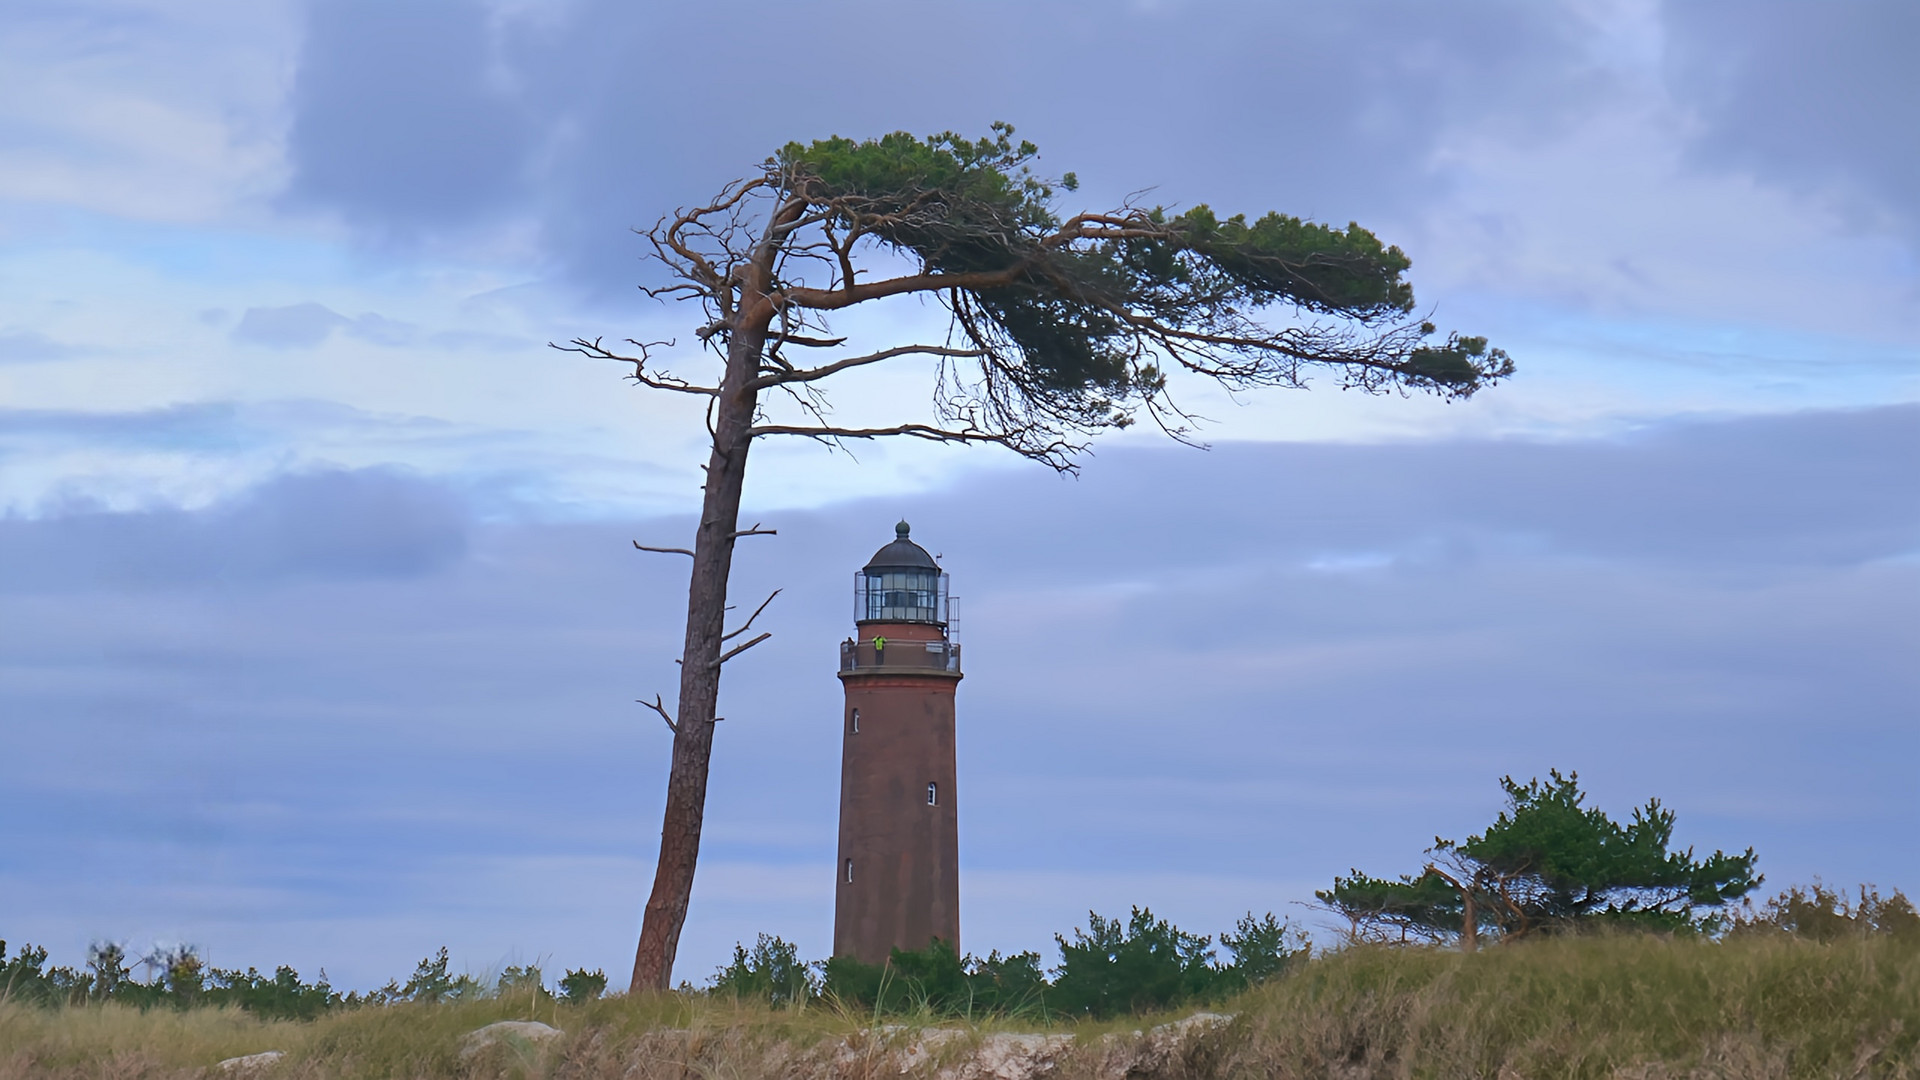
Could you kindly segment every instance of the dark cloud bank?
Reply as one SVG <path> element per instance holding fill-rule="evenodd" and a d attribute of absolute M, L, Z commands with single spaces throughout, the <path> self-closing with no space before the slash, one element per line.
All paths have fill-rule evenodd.
<path fill-rule="evenodd" d="M 594 288 L 631 287 L 638 249 L 624 230 L 706 197 L 792 139 L 950 129 L 984 134 L 990 120 L 1011 120 L 1046 149 L 1048 169 L 1079 171 L 1095 203 L 1158 184 L 1154 199 L 1311 214 L 1337 221 L 1406 204 L 1431 183 L 1423 163 L 1448 123 L 1548 126 L 1605 88 L 1578 59 L 1584 27 L 1568 9 L 1518 0 L 1471 0 L 1441 9 L 1407 3 L 1098 5 L 989 3 L 966 6 L 843 0 L 798 7 L 751 1 L 724 6 L 587 3 L 529 17 L 496 15 L 458 0 L 402 5 L 339 0 L 312 5 L 292 101 L 290 204 L 334 210 L 370 235 L 409 242 L 529 214 L 543 225 L 551 256 Z M 721 55 L 722 25 L 747 43 L 741 56 Z"/>
<path fill-rule="evenodd" d="M 1145 902 L 1201 929 L 1296 900 L 1347 867 L 1407 868 L 1432 836 L 1472 829 L 1495 809 L 1495 777 L 1575 767 L 1610 810 L 1659 794 L 1680 811 L 1684 843 L 1757 847 L 1774 882 L 1867 880 L 1920 889 L 1911 765 L 1919 757 L 1920 519 L 1910 468 L 1920 454 L 1920 408 L 1897 408 L 1670 426 L 1614 443 L 1239 446 L 1111 451 L 1070 482 L 1035 469 L 972 480 L 944 492 L 769 517 L 782 533 L 745 551 L 737 594 L 745 603 L 785 586 L 767 618 L 777 637 L 732 669 L 715 772 L 708 865 L 681 972 L 697 979 L 733 940 L 767 929 L 824 951 L 837 771 L 833 644 L 849 631 L 851 574 L 903 514 L 954 574 L 969 676 L 961 691 L 968 946 L 1038 949 L 1087 910 Z M 381 981 L 445 939 L 476 966 L 545 953 L 556 963 L 621 964 L 645 884 L 667 737 L 632 700 L 671 687 L 684 567 L 627 545 L 681 535 L 685 523 L 479 524 L 436 483 L 378 470 L 288 477 L 210 510 L 0 520 L 0 697 L 11 761 L 0 805 L 0 899 L 9 934 L 75 953 L 91 935 L 171 935 L 209 943 L 220 962 L 325 964 L 338 981 Z"/>
<path fill-rule="evenodd" d="M 1571 3 L 1470 0 L 1446 5 L 1370 0 L 1335 5 L 1188 0 L 1136 5 L 978 3 L 954 5 L 845 0 L 791 6 L 744 0 L 726 5 L 585 3 L 506 14 L 460 0 L 393 5 L 365 0 L 322 0 L 311 5 L 292 99 L 289 204 L 337 213 L 372 238 L 430 242 L 510 219 L 538 221 L 549 256 L 590 289 L 626 289 L 640 272 L 628 226 L 646 226 L 668 208 L 701 200 L 790 139 L 938 130 L 983 131 L 990 120 L 1012 120 L 1047 151 L 1046 168 L 1079 171 L 1093 206 L 1151 186 L 1153 199 L 1258 212 L 1272 207 L 1335 222 L 1370 221 L 1429 205 L 1440 190 L 1431 155 L 1447 136 L 1469 131 L 1524 141 L 1548 139 L 1620 100 L 1622 73 L 1595 59 L 1593 41 L 1611 30 Z M 1920 70 L 1905 56 L 1920 17 L 1906 0 L 1855 0 L 1825 5 L 1770 2 L 1664 4 L 1657 15 L 1666 91 L 1694 118 L 1693 165 L 1843 196 L 1868 218 L 1920 223 L 1920 146 L 1896 135 L 1920 124 Z"/>

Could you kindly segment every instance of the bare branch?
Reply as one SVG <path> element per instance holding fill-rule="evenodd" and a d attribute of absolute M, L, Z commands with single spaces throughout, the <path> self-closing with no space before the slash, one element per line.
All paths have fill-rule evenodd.
<path fill-rule="evenodd" d="M 734 531 L 728 534 L 728 540 L 749 536 L 766 535 L 778 535 L 777 530 L 769 529 L 762 529 L 759 523 L 756 523 L 748 529 Z"/>
<path fill-rule="evenodd" d="M 723 642 L 749 630 L 757 618 L 783 589 L 777 588 L 759 606 L 742 626 L 731 632 L 724 634 L 721 639 Z"/>
<path fill-rule="evenodd" d="M 663 372 L 649 374 L 645 369 L 652 347 L 672 347 L 673 341 L 644 343 L 628 339 L 628 343 L 640 348 L 640 356 L 623 355 L 604 347 L 600 338 L 591 339 L 575 338 L 567 347 L 548 342 L 549 347 L 561 351 L 575 353 L 593 358 L 634 364 L 634 372 L 628 377 L 651 388 L 711 397 L 719 394 L 719 388 L 691 383 Z"/>
<path fill-rule="evenodd" d="M 737 646 L 723 654 L 709 665 L 711 669 L 717 670 L 726 662 L 732 658 L 771 637 L 771 632 L 765 632 L 741 645 Z"/>
<path fill-rule="evenodd" d="M 889 436 L 904 435 L 942 442 L 985 442 L 1006 443 L 1012 435 L 976 430 L 951 430 L 918 423 L 910 423 L 883 428 L 846 428 L 833 426 L 761 425 L 749 428 L 749 438 L 770 435 L 794 435 L 812 438 L 846 438 L 869 439 Z"/>
<path fill-rule="evenodd" d="M 637 541 L 633 541 L 633 545 L 636 549 L 647 552 L 677 554 L 685 555 L 691 558 L 695 554 L 690 549 L 671 547 L 654 547 L 641 544 Z"/>
<path fill-rule="evenodd" d="M 878 362 L 904 355 L 914 354 L 956 358 L 974 358 L 986 356 L 986 351 L 979 349 L 957 349 L 948 347 L 917 344 L 888 349 L 866 355 L 847 358 L 811 369 L 801 369 L 765 374 L 754 380 L 750 385 L 757 389 L 789 383 L 817 381 L 843 370 Z"/>
<path fill-rule="evenodd" d="M 1015 283 L 1025 272 L 1024 262 L 999 271 L 958 273 L 922 273 L 832 289 L 795 288 L 782 291 L 778 301 L 816 310 L 836 310 L 870 300 L 919 292 L 939 292 L 957 288 L 975 290 L 1003 287 Z"/>
<path fill-rule="evenodd" d="M 847 337 L 823 338 L 817 338 L 788 333 L 774 333 L 769 335 L 769 339 L 782 343 L 811 347 L 835 347 L 846 343 Z"/>
<path fill-rule="evenodd" d="M 635 700 L 640 703 L 657 712 L 670 730 L 677 735 L 679 730 L 676 723 L 664 708 L 664 704 L 660 695 L 656 694 L 656 702 L 649 703 L 640 698 Z"/>
<path fill-rule="evenodd" d="M 1072 459 L 1086 448 L 1057 437 L 1043 443 L 1033 436 L 1051 434 L 1038 427 L 1022 427 L 1004 431 L 994 431 L 975 428 L 947 429 L 924 424 L 911 423 L 882 428 L 847 428 L 828 425 L 809 426 L 795 425 L 760 425 L 749 429 L 749 438 L 765 435 L 793 435 L 827 441 L 846 439 L 871 439 L 893 436 L 907 436 L 935 442 L 986 443 L 1003 446 L 1029 459 L 1041 462 L 1061 472 L 1073 473 L 1078 471 Z"/>

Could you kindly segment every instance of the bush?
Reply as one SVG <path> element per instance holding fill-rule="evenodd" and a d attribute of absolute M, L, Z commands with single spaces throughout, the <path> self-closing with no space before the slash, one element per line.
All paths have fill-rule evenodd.
<path fill-rule="evenodd" d="M 1234 955 L 1234 962 L 1221 971 L 1223 983 L 1234 988 L 1257 985 L 1281 974 L 1311 955 L 1311 943 L 1307 934 L 1268 913 L 1256 921 L 1250 912 L 1237 921 L 1234 932 L 1222 932 L 1220 942 Z"/>
<path fill-rule="evenodd" d="M 927 1011 L 939 1014 L 965 1016 L 1020 1014 L 1044 1010 L 1046 983 L 1037 951 L 1002 957 L 996 950 L 983 959 L 958 954 L 950 943 L 935 938 L 924 951 L 893 950 L 884 965 L 867 965 L 849 956 L 835 957 L 821 965 L 824 975 L 823 994 L 844 1004 L 883 1013 Z"/>
<path fill-rule="evenodd" d="M 717 970 L 709 986 L 709 992 L 745 1001 L 750 1000 L 762 1001 L 774 1006 L 801 1005 L 815 996 L 818 990 L 812 968 L 798 958 L 796 947 L 780 938 L 761 933 L 751 951 L 736 943 L 732 962 Z"/>
<path fill-rule="evenodd" d="M 71 968 L 60 966 L 44 968 L 49 952 L 44 948 L 28 945 L 21 947 L 11 960 L 7 959 L 7 943 L 0 939 L 0 1001 L 16 1001 L 45 1006 L 59 1005 L 84 999 L 90 983 L 87 977 Z"/>
<path fill-rule="evenodd" d="M 1126 924 L 1090 912 L 1087 932 L 1075 928 L 1073 943 L 1056 934 L 1062 956 L 1048 1004 L 1067 1013 L 1103 1017 L 1162 1008 L 1181 1002 L 1212 996 L 1222 985 L 1221 970 L 1213 965 L 1212 937 L 1187 934 L 1165 920 L 1155 918 L 1148 909 L 1134 907 Z"/>
<path fill-rule="evenodd" d="M 599 998 L 605 990 L 608 980 L 603 970 L 596 969 L 590 972 L 584 969 L 576 969 L 568 971 L 558 984 L 561 998 L 571 1003 L 581 1003 Z"/>
<path fill-rule="evenodd" d="M 335 993 L 323 975 L 316 984 L 304 984 L 295 968 L 283 965 L 277 967 L 271 977 L 263 976 L 253 967 L 245 971 L 212 969 L 203 1001 L 208 1004 L 229 1004 L 267 1019 L 312 1020 L 334 1008 L 359 1002 L 357 995 L 350 1001 Z"/>
<path fill-rule="evenodd" d="M 1859 885 L 1857 902 L 1817 882 L 1806 888 L 1795 886 L 1767 901 L 1757 913 L 1734 920 L 1731 934 L 1776 932 L 1817 941 L 1834 941 L 1850 937 L 1883 936 L 1920 943 L 1920 913 L 1897 888 L 1889 897 L 1882 898 L 1875 887 Z"/>

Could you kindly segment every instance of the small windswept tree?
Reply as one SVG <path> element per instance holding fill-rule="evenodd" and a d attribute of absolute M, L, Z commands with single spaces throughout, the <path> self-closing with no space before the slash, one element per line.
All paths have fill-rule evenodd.
<path fill-rule="evenodd" d="M 1500 780 L 1509 805 L 1485 831 L 1459 842 L 1436 838 L 1431 861 L 1421 873 L 1392 880 L 1371 877 L 1357 870 L 1315 895 L 1329 909 L 1349 919 L 1355 937 L 1455 941 L 1471 952 L 1483 933 L 1506 939 L 1599 924 L 1659 930 L 1711 930 L 1720 924 L 1720 910 L 1758 887 L 1764 879 L 1754 871 L 1757 858 L 1751 847 L 1738 856 L 1719 851 L 1697 860 L 1692 849 L 1670 850 L 1676 815 L 1653 798 L 1623 825 L 1585 803 L 1575 774 L 1554 771 L 1547 782 Z"/>
<path fill-rule="evenodd" d="M 649 293 L 698 303 L 704 315 L 696 336 L 719 366 L 704 382 L 662 369 L 656 355 L 665 343 L 576 338 L 567 349 L 631 365 L 631 378 L 645 388 L 690 396 L 704 405 L 711 439 L 699 525 L 688 547 L 645 548 L 690 556 L 692 565 L 677 705 L 651 702 L 674 734 L 659 859 L 636 954 L 633 988 L 667 988 L 696 868 L 721 666 L 768 635 L 727 644 L 752 626 L 724 627 L 729 571 L 736 541 L 771 532 L 737 522 L 749 450 L 763 436 L 795 436 L 832 442 L 899 436 L 949 443 L 992 443 L 1064 471 L 1093 434 L 1148 418 L 1177 438 L 1190 437 L 1188 418 L 1170 398 L 1171 377 L 1184 372 L 1235 389 L 1304 386 L 1313 370 L 1365 391 L 1418 390 L 1462 398 L 1512 372 L 1508 357 L 1479 337 L 1447 335 L 1416 315 L 1406 256 L 1357 225 L 1334 228 L 1275 213 L 1222 218 L 1202 204 L 1180 212 L 1134 205 L 1067 215 L 1055 195 L 1078 189 L 1072 173 L 1050 183 L 1030 170 L 1037 149 L 998 123 L 988 139 L 894 134 L 868 141 L 834 138 L 783 147 L 753 176 L 727 185 L 713 201 L 667 216 L 645 235 L 672 280 Z M 822 384 L 843 372 L 910 357 L 937 361 L 931 410 L 922 418 L 870 427 L 833 422 Z M 950 320 L 942 340 L 854 349 L 830 325 L 835 314 L 860 306 L 921 299 L 942 304 Z M 768 412 L 773 399 L 792 403 L 790 420 Z"/>

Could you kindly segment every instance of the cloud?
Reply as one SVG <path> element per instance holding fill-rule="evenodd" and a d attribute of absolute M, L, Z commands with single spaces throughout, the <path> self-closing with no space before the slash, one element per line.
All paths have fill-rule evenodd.
<path fill-rule="evenodd" d="M 1862 880 L 1920 888 L 1920 862 L 1900 840 L 1918 807 L 1902 772 L 1920 751 L 1910 719 L 1920 635 L 1920 508 L 1900 497 L 1917 419 L 1911 407 L 1658 427 L 1629 439 L 1548 445 L 1515 441 L 1356 446 L 1264 445 L 1110 451 L 1073 482 L 1034 468 L 925 493 L 779 513 L 737 559 L 734 596 L 745 604 L 785 587 L 759 623 L 776 636 L 728 668 L 710 798 L 704 876 L 682 951 L 682 976 L 698 979 L 762 929 L 825 953 L 838 763 L 833 645 L 850 631 L 853 574 L 903 515 L 953 574 L 968 674 L 959 691 L 966 947 L 1043 950 L 1066 921 L 1140 902 L 1204 933 L 1250 909 L 1286 912 L 1335 872 L 1408 869 L 1432 836 L 1471 832 L 1498 810 L 1497 776 L 1577 767 L 1599 806 L 1618 812 L 1658 794 L 1679 812 L 1683 844 L 1758 848 L 1771 881 Z M 208 944 L 228 964 L 326 965 L 339 986 L 377 985 L 444 941 L 478 968 L 515 953 L 619 971 L 631 946 L 657 829 L 666 733 L 633 699 L 675 686 L 685 562 L 629 546 L 685 538 L 686 518 L 562 525 L 471 519 L 456 494 L 404 475 L 353 473 L 285 478 L 202 512 L 68 515 L 1 527 L 0 713 L 9 717 L 14 782 L 0 793 L 0 897 L 16 934 L 77 956 L 90 937 L 171 935 Z M 68 888 L 74 861 L 115 867 L 124 887 Z"/>
<path fill-rule="evenodd" d="M 0 143 L 8 148 L 0 163 L 0 203 L 15 201 L 36 207 L 42 220 L 49 205 L 146 221 L 203 222 L 215 221 L 281 183 L 281 95 L 292 23 L 288 4 L 206 0 L 196 4 L 161 6 L 122 3 L 12 3 L 0 10 Z"/>
<path fill-rule="evenodd" d="M 393 466 L 444 479 L 489 514 L 517 514 L 536 504 L 566 516 L 612 513 L 617 506 L 681 506 L 698 484 L 694 464 L 675 470 L 653 463 L 605 427 L 573 420 L 572 429 L 513 426 L 353 408 L 327 400 L 207 401 L 135 410 L 0 409 L 0 515 L 56 516 L 64 505 L 130 510 L 165 505 L 197 507 L 237 496 L 266 479 L 285 473 Z M 456 345 L 468 353 L 502 350 L 499 340 L 465 338 Z M 797 497 L 819 499 L 818 487 Z M 524 418 L 507 411 L 507 425 Z M 510 354 L 502 364 L 521 362 Z"/>
<path fill-rule="evenodd" d="M 1920 10 L 1904 0 L 1856 0 L 1818 5 L 1768 0 L 1739 4 L 1667 4 L 1662 10 L 1669 37 L 1668 77 L 1677 95 L 1695 110 L 1703 126 L 1694 147 L 1702 164 L 1720 170 L 1749 170 L 1765 180 L 1835 198 L 1870 229 L 1891 218 L 1906 235 L 1908 243 L 1920 248 L 1920 144 L 1894 133 L 1920 130 L 1920 71 L 1912 62 L 1912 43 L 1920 38 Z"/>
<path fill-rule="evenodd" d="M 165 509 L 120 513 L 78 508 L 38 519 L 0 518 L 0 591 L 43 591 L 204 588 L 221 583 L 369 577 L 404 577 L 430 573 L 459 558 L 466 548 L 467 518 L 461 502 L 438 487 L 385 469 L 305 473 L 281 477 L 238 498 L 200 511 Z"/>
<path fill-rule="evenodd" d="M 96 445 L 120 449 L 135 447 L 175 447 L 229 444 L 235 439 L 240 409 L 230 402 L 202 402 L 124 413 L 65 410 L 0 409 L 0 434 L 14 445 L 6 448 L 9 456 L 22 457 L 51 446 Z"/>
<path fill-rule="evenodd" d="M 41 333 L 30 331 L 9 331 L 0 334 L 0 365 L 42 362 L 63 359 L 74 354 L 76 350 L 72 347 L 58 342 Z"/>
<path fill-rule="evenodd" d="M 342 329 L 351 336 L 374 344 L 396 346 L 410 344 L 419 338 L 418 327 L 413 324 L 388 318 L 377 313 L 366 313 L 354 319 L 347 318 L 318 303 L 306 302 L 282 307 L 256 307 L 247 309 L 232 334 L 237 340 L 279 348 L 310 348 L 320 345 L 337 329 Z"/>
<path fill-rule="evenodd" d="M 1075 170 L 1085 184 L 1071 205 L 1109 206 L 1127 198 L 1257 213 L 1270 208 L 1342 224 L 1356 219 L 1412 252 L 1423 300 L 1483 304 L 1493 334 L 1522 318 L 1487 296 L 1613 315 L 1802 326 L 1858 337 L 1910 338 L 1912 268 L 1879 222 L 1902 218 L 1915 152 L 1878 132 L 1899 130 L 1920 94 L 1888 43 L 1903 40 L 1896 3 L 1852 2 L 1834 19 L 1773 3 L 1757 18 L 1740 5 L 1481 0 L 1440 8 L 1399 0 L 1334 5 L 1200 0 L 1136 6 L 975 4 L 961 10 L 830 0 L 798 16 L 755 0 L 728 8 L 732 25 L 781 25 L 783 56 L 733 66 L 716 79 L 708 50 L 680 46 L 712 34 L 706 8 L 583 2 L 558 8 L 445 3 L 397 15 L 350 2 L 314 6 L 292 102 L 290 199 L 340 216 L 364 242 L 509 251 L 577 296 L 608 304 L 658 274 L 629 230 L 707 196 L 791 139 L 950 129 L 972 132 L 1005 118 L 1043 148 L 1042 170 Z M 968 58 L 965 95 L 927 71 L 921 42 L 940 39 Z M 807 85 L 805 111 L 766 108 L 799 80 Z M 1851 229 L 1830 212 L 1837 192 L 1858 211 Z M 847 54 L 840 36 L 857 25 L 864 47 Z"/>
<path fill-rule="evenodd" d="M 293 203 L 344 210 L 361 225 L 405 235 L 500 213 L 526 194 L 529 155 L 542 128 L 509 88 L 491 75 L 500 69 L 500 41 L 488 24 L 494 20 L 482 4 L 450 0 L 395 5 L 363 0 L 332 0 L 311 5 L 293 95 L 293 121 L 288 143 L 293 176 L 286 195 Z"/>
<path fill-rule="evenodd" d="M 1585 25 L 1570 6 L 1487 0 L 1449 6 L 1444 15 L 1418 3 L 1256 4 L 1203 0 L 1158 8 L 990 3 L 957 10 L 850 0 L 814 5 L 804 14 L 757 0 L 728 8 L 728 26 L 780 26 L 780 52 L 719 70 L 704 43 L 715 33 L 714 12 L 694 6 L 635 7 L 592 0 L 562 9 L 503 10 L 446 2 L 417 7 L 331 2 L 312 7 L 293 99 L 291 199 L 337 211 L 371 237 L 456 232 L 532 211 L 547 255 L 596 288 L 630 284 L 637 247 L 625 232 L 746 172 L 789 139 L 984 128 L 993 119 L 1011 120 L 1047 150 L 1046 168 L 1078 171 L 1097 201 L 1158 185 L 1151 198 L 1259 210 L 1274 205 L 1339 221 L 1425 198 L 1427 157 L 1443 129 L 1456 122 L 1540 126 L 1601 89 L 1578 59 Z M 939 39 L 967 58 L 964 95 L 925 65 L 924 42 Z M 806 84 L 804 113 L 765 106 Z M 856 26 L 863 46 L 849 53 L 843 42 Z"/>
<path fill-rule="evenodd" d="M 338 327 L 349 324 L 349 320 L 318 303 L 308 302 L 284 307 L 248 308 L 233 332 L 238 340 L 280 348 L 300 348 L 318 346 Z"/>

